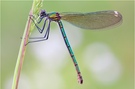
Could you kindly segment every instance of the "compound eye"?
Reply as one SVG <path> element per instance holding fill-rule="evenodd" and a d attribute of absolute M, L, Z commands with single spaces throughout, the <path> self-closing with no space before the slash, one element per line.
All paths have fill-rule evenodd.
<path fill-rule="evenodd" d="M 41 17 L 46 16 L 45 10 L 41 10 L 40 15 Z"/>

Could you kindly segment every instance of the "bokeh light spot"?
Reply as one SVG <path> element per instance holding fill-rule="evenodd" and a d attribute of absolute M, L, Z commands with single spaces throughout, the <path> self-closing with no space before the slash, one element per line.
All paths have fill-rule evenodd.
<path fill-rule="evenodd" d="M 93 74 L 93 78 L 100 83 L 105 84 L 112 84 L 117 81 L 120 77 L 122 73 L 122 65 L 120 63 L 118 58 L 112 53 L 110 49 L 106 44 L 100 43 L 96 42 L 98 43 L 94 43 L 88 46 L 85 51 L 84 54 L 85 63 L 87 64 L 89 71 Z"/>

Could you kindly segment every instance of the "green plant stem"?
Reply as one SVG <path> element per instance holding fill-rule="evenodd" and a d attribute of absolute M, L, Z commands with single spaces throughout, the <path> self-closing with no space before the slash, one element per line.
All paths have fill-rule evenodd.
<path fill-rule="evenodd" d="M 27 45 L 26 47 L 26 45 L 28 41 L 29 37 L 30 34 L 33 29 L 32 19 L 31 21 L 30 16 L 28 16 L 28 18 L 25 28 L 22 39 L 19 52 L 16 64 L 14 74 L 12 86 L 12 89 L 18 89 L 18 85 L 20 77 L 21 70 L 23 65 L 24 58 Z M 40 10 L 40 9 L 42 6 L 43 1 L 41 0 L 34 0 L 33 3 L 32 8 L 29 14 L 29 15 L 38 14 Z"/>
<path fill-rule="evenodd" d="M 29 37 L 30 31 L 31 20 L 29 16 L 28 18 L 28 21 L 27 21 L 25 29 L 22 40 L 19 52 L 16 65 L 14 75 L 12 89 L 17 89 L 18 87 L 19 80 L 20 74 L 22 67 L 24 59 L 24 58 L 26 47 L 27 42 Z M 30 13 L 31 13 L 31 12 L 30 11 Z"/>

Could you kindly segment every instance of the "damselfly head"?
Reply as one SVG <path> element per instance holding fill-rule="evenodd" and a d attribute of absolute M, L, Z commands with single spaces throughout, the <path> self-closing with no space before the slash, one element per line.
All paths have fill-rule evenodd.
<path fill-rule="evenodd" d="M 45 15 L 47 15 L 45 10 L 41 10 L 40 13 L 40 17 L 42 18 L 47 16 Z"/>

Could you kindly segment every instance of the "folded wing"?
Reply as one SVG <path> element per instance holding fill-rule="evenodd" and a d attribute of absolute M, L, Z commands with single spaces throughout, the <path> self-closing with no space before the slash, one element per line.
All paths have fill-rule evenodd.
<path fill-rule="evenodd" d="M 100 29 L 108 27 L 116 24 L 122 21 L 122 16 L 119 12 L 115 11 L 98 11 L 98 12 L 82 13 L 60 13 L 61 15 L 61 19 L 66 21 L 78 27 L 85 29 Z"/>

